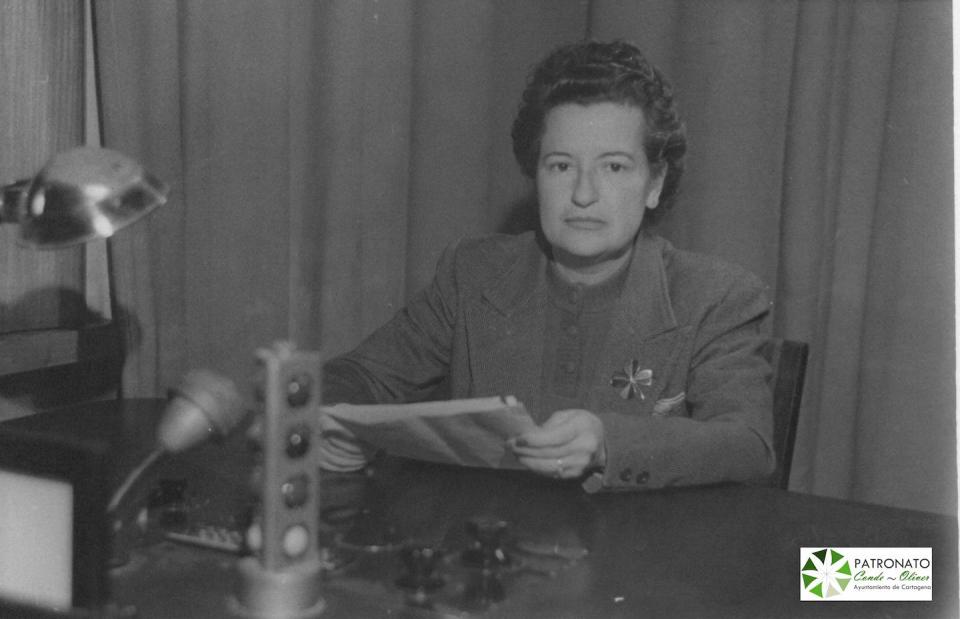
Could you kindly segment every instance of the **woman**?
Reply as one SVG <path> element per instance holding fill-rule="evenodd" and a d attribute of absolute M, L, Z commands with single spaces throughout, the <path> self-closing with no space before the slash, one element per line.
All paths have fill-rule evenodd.
<path fill-rule="evenodd" d="M 526 88 L 512 132 L 515 154 L 524 172 L 536 181 L 541 234 L 496 235 L 459 242 L 442 254 L 433 283 L 357 349 L 325 366 L 325 402 L 381 402 L 422 400 L 443 383 L 453 398 L 512 394 L 524 403 L 540 426 L 510 443 L 520 462 L 535 473 L 560 478 L 582 478 L 586 489 L 634 489 L 757 478 L 773 470 L 771 397 L 766 383 L 769 369 L 760 352 L 770 305 L 761 282 L 737 267 L 676 249 L 646 228 L 671 205 L 683 167 L 686 138 L 667 83 L 634 46 L 624 43 L 582 42 L 557 49 L 536 67 Z M 324 467 L 342 470 L 363 465 L 363 448 L 344 436 L 332 436 L 323 444 Z"/>

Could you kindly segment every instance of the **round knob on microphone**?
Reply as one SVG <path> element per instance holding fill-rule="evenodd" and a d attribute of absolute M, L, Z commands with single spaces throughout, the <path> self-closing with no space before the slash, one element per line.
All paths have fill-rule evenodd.
<path fill-rule="evenodd" d="M 181 452 L 214 436 L 226 436 L 241 422 L 245 414 L 241 396 L 232 381 L 218 374 L 205 370 L 194 370 L 185 376 L 180 386 L 171 391 L 171 397 L 157 430 L 157 438 L 160 448 L 169 453 Z"/>

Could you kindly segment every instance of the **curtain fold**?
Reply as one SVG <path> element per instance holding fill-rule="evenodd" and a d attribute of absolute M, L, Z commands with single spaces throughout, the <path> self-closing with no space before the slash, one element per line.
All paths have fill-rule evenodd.
<path fill-rule="evenodd" d="M 181 134 L 179 15 L 176 3 L 134 2 L 93 2 L 95 48 L 103 146 L 124 152 L 142 163 L 146 169 L 171 186 L 168 203 L 149 217 L 108 241 L 108 248 L 115 318 L 123 325 L 128 338 L 122 390 L 125 397 L 148 397 L 164 393 L 164 387 L 174 385 L 186 367 L 185 328 L 182 300 L 186 264 L 182 258 L 185 214 Z"/>
<path fill-rule="evenodd" d="M 806 450 L 798 462 L 798 474 L 803 482 L 833 496 L 849 496 L 856 471 L 855 447 L 858 436 L 858 409 L 863 393 L 859 374 L 862 370 L 868 276 L 876 266 L 869 259 L 878 188 L 893 37 L 896 25 L 897 4 L 882 3 L 859 6 L 839 4 L 829 17 L 839 36 L 832 55 L 826 58 L 814 48 L 804 59 L 825 61 L 822 71 L 831 76 L 826 105 L 829 127 L 819 158 L 827 164 L 824 176 L 823 217 L 816 228 L 790 237 L 783 253 L 806 252 L 817 237 L 822 240 L 817 288 L 821 294 L 815 330 L 812 334 L 818 354 L 813 358 L 811 378 L 812 411 L 845 411 L 842 415 L 822 414 L 806 419 L 800 439 L 816 446 L 816 452 L 834 454 L 827 463 Z M 784 195 L 784 210 L 809 202 L 802 187 L 793 195 Z M 791 145 L 801 142 L 808 126 L 798 121 L 792 127 Z M 806 273 L 787 274 L 787 279 L 798 279 Z"/>
<path fill-rule="evenodd" d="M 321 165 L 316 170 L 324 179 L 315 205 L 324 209 L 324 230 L 312 242 L 322 244 L 322 270 L 317 281 L 321 291 L 321 324 L 315 325 L 323 347 L 329 351 L 345 349 L 384 320 L 403 302 L 407 237 L 412 90 L 413 38 L 412 5 L 408 2 L 382 3 L 332 3 L 324 5 L 324 18 L 320 20 L 322 52 L 317 59 L 327 90 L 321 98 L 320 141 L 323 145 Z"/>
<path fill-rule="evenodd" d="M 207 366 L 246 382 L 255 348 L 284 337 L 331 355 L 347 349 L 384 321 L 430 278 L 440 250 L 458 237 L 530 224 L 530 184 L 517 170 L 510 148 L 510 124 L 530 65 L 556 45 L 583 37 L 632 39 L 672 78 L 688 125 L 690 156 L 678 203 L 661 231 L 677 245 L 742 263 L 772 285 L 776 335 L 811 342 L 812 355 L 791 486 L 797 490 L 937 511 L 956 511 L 955 433 L 953 392 L 952 189 L 949 2 L 746 0 L 551 0 L 289 1 L 213 0 L 204 3 L 95 0 L 104 143 L 139 158 L 173 186 L 172 201 L 138 233 L 110 243 L 120 302 L 139 324 L 143 341 L 128 372 L 129 393 L 161 392 L 189 368 Z"/>
<path fill-rule="evenodd" d="M 887 88 L 887 104 L 869 258 L 861 380 L 856 449 L 856 468 L 851 496 L 860 500 L 949 511 L 956 508 L 956 430 L 954 321 L 953 172 L 951 59 L 945 48 L 951 36 L 949 7 L 938 3 L 921 3 L 915 7 L 908 3 L 899 7 Z"/>
<path fill-rule="evenodd" d="M 0 36 L 3 46 L 0 56 L 0 126 L 4 147 L 0 152 L 0 179 L 4 184 L 31 177 L 56 153 L 82 144 L 84 127 L 84 88 L 83 57 L 84 15 L 82 5 L 60 3 L 53 0 L 32 1 L 2 0 L 0 4 Z M 37 252 L 18 245 L 15 226 L 0 226 L 0 332 L 61 327 L 81 323 L 85 318 L 84 295 L 84 259 L 82 247 L 52 252 Z"/>

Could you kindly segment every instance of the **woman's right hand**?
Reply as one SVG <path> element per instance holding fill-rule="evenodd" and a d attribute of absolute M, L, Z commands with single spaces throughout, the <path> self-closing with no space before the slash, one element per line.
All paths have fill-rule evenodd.
<path fill-rule="evenodd" d="M 366 450 L 350 431 L 328 414 L 320 412 L 320 423 L 321 435 L 318 448 L 319 466 L 325 470 L 337 472 L 350 472 L 362 469 L 367 463 Z"/>

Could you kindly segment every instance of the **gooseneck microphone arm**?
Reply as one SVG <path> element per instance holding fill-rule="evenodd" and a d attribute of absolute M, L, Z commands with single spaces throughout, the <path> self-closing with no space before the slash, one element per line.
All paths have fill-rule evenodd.
<path fill-rule="evenodd" d="M 144 475 L 166 455 L 180 453 L 213 437 L 225 437 L 238 426 L 247 413 L 239 393 L 232 380 L 207 370 L 196 370 L 188 373 L 177 388 L 173 389 L 157 429 L 157 446 L 141 463 L 130 472 L 114 493 L 108 505 L 107 513 L 112 516 L 116 515 L 124 501 Z"/>
<path fill-rule="evenodd" d="M 164 450 L 158 447 L 153 450 L 143 461 L 127 475 L 123 482 L 113 494 L 107 508 L 107 513 L 111 515 L 115 515 L 122 502 L 128 495 L 131 490 L 147 471 L 151 469 L 166 453 Z"/>

